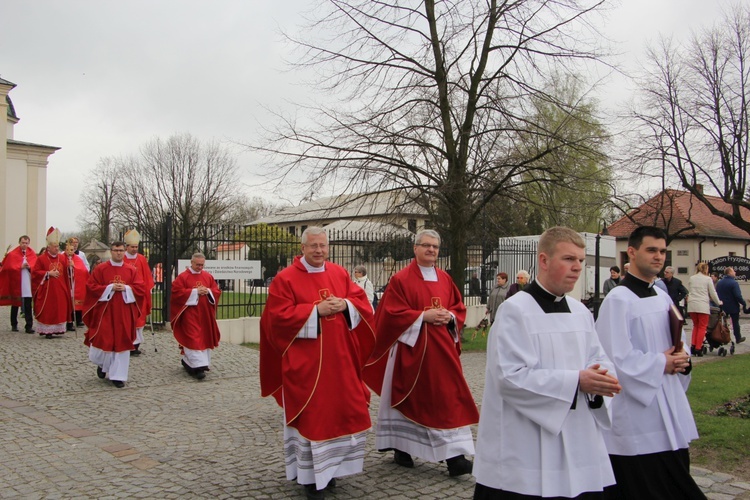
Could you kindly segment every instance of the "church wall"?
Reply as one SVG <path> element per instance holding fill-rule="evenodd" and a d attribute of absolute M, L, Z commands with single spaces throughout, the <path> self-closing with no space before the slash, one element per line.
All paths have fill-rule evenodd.
<path fill-rule="evenodd" d="M 27 201 L 26 197 L 27 189 L 26 161 L 18 159 L 9 159 L 6 160 L 6 188 L 4 205 L 5 209 L 4 217 L 5 221 L 5 236 L 2 248 L 4 252 L 8 245 L 16 246 L 19 236 L 27 233 Z M 29 234 L 32 238 L 32 248 L 36 249 L 38 245 L 38 240 L 35 240 L 36 235 Z"/>

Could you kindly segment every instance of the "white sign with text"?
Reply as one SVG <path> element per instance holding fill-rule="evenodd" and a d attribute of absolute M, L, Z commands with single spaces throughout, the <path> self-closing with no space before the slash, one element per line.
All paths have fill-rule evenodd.
<path fill-rule="evenodd" d="M 203 269 L 211 274 L 217 280 L 254 279 L 262 279 L 262 275 L 261 262 L 254 260 L 206 260 Z M 181 273 L 190 266 L 190 260 L 184 259 L 180 259 L 178 263 L 177 275 Z"/>

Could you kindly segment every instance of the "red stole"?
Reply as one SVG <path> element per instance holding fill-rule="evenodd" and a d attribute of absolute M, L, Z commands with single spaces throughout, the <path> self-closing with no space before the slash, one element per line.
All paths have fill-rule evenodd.
<path fill-rule="evenodd" d="M 220 333 L 216 320 L 217 308 L 221 293 L 217 283 L 209 272 L 202 271 L 194 275 L 189 268 L 176 278 L 172 285 L 172 292 L 170 304 L 171 315 L 170 320 L 174 336 L 180 345 L 189 349 L 198 350 L 213 349 L 219 345 Z M 210 303 L 208 295 L 198 296 L 198 304 L 194 306 L 187 306 L 186 302 L 194 289 L 201 285 L 210 289 L 215 300 L 214 304 Z"/>
<path fill-rule="evenodd" d="M 460 339 L 456 344 L 446 326 L 437 326 L 423 322 L 418 339 L 413 348 L 401 342 L 397 351 L 393 375 L 391 405 L 409 419 L 423 426 L 440 429 L 452 429 L 476 423 L 479 417 L 476 405 L 463 375 L 460 359 Z M 455 329 L 460 334 L 465 320 L 466 310 L 458 290 L 449 275 L 437 268 L 438 282 L 425 281 L 417 264 L 414 260 L 408 267 L 395 274 L 391 279 L 384 295 L 378 305 L 376 317 L 376 347 L 364 371 L 364 379 L 376 393 L 381 394 L 384 374 L 390 349 L 398 339 L 417 319 L 426 309 L 443 307 L 455 315 Z"/>
<path fill-rule="evenodd" d="M 285 413 L 285 424 L 295 428 L 308 440 L 320 441 L 364 431 L 370 428 L 369 405 L 369 391 L 362 381 L 361 369 L 371 352 L 374 344 L 373 319 L 372 309 L 363 290 L 352 281 L 344 268 L 329 262 L 325 263 L 325 272 L 309 274 L 298 256 L 292 265 L 280 272 L 272 282 L 268 298 L 261 320 L 260 376 L 262 396 L 273 395 Z M 348 299 L 361 316 L 361 322 L 354 330 L 350 330 L 344 313 L 319 318 L 317 339 L 301 339 L 296 337 L 318 303 L 330 295 Z"/>
<path fill-rule="evenodd" d="M 0 306 L 4 306 L 8 305 L 15 306 L 22 306 L 21 285 L 21 268 L 23 261 L 23 254 L 19 246 L 7 253 L 2 262 L 2 266 L 0 270 Z M 27 246 L 26 253 L 26 257 L 30 270 L 33 269 L 37 259 L 37 256 L 33 249 Z"/>

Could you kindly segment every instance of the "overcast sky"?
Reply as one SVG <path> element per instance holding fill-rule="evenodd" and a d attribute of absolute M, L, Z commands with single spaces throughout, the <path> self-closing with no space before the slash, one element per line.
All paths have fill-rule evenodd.
<path fill-rule="evenodd" d="M 47 223 L 68 232 L 78 228 L 80 190 L 87 174 L 101 157 L 133 154 L 149 139 L 187 132 L 202 140 L 249 141 L 256 137 L 256 119 L 264 120 L 263 106 L 278 108 L 288 98 L 304 99 L 306 89 L 295 81 L 296 74 L 286 71 L 284 59 L 290 49 L 279 40 L 278 27 L 293 29 L 301 23 L 300 14 L 318 2 L 303 0 L 0 0 L 0 77 L 18 85 L 10 94 L 20 120 L 15 129 L 15 140 L 51 145 L 63 148 L 49 158 Z M 624 0 L 609 12 L 602 31 L 615 41 L 625 63 L 630 64 L 643 55 L 644 44 L 662 34 L 683 38 L 693 29 L 715 22 L 730 0 Z M 258 159 L 244 153 L 238 156 L 246 184 L 254 183 Z M 613 105 L 627 97 L 623 80 L 612 79 L 604 104 Z"/>

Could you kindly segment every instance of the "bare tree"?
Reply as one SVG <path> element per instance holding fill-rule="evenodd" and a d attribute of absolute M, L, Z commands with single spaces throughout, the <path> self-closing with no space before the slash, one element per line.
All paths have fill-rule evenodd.
<path fill-rule="evenodd" d="M 146 240 L 154 242 L 153 255 L 156 259 L 164 250 L 165 222 L 169 214 L 172 222 L 172 231 L 178 255 L 183 256 L 198 248 L 207 251 L 199 242 L 215 238 L 217 228 L 224 223 L 245 223 L 236 219 L 253 213 L 251 205 L 244 198 L 235 160 L 229 150 L 215 142 L 203 143 L 188 134 L 173 135 L 165 140 L 156 138 L 142 146 L 138 154 L 116 158 L 103 158 L 91 172 L 82 199 L 85 208 L 82 219 L 85 228 L 97 228 L 101 241 L 108 242 L 118 235 L 115 231 L 136 226 Z M 256 211 L 261 212 L 267 208 L 261 204 Z"/>
<path fill-rule="evenodd" d="M 661 173 L 687 190 L 715 215 L 750 233 L 749 201 L 747 187 L 748 149 L 750 145 L 750 123 L 748 119 L 750 92 L 750 7 L 739 3 L 719 25 L 696 34 L 686 46 L 678 46 L 668 39 L 648 52 L 649 65 L 642 79 L 642 95 L 631 115 L 638 127 L 639 133 L 632 145 L 634 164 L 639 166 L 643 174 Z M 708 196 L 712 191 L 728 205 L 717 203 Z"/>
<path fill-rule="evenodd" d="M 130 157 L 119 172 L 122 182 L 117 207 L 118 213 L 126 225 L 141 228 L 146 238 L 152 241 L 161 241 L 163 237 L 163 223 L 169 214 L 172 219 L 172 228 L 175 240 L 180 242 L 177 253 L 191 252 L 195 247 L 194 243 L 208 237 L 212 227 L 222 223 L 225 216 L 233 209 L 233 204 L 241 197 L 241 189 L 236 162 L 229 150 L 215 142 L 202 143 L 188 134 L 172 135 L 166 140 L 156 138 L 141 147 L 139 155 Z"/>
<path fill-rule="evenodd" d="M 423 0 L 328 0 L 324 7 L 316 6 L 316 17 L 301 37 L 289 37 L 302 51 L 299 66 L 317 71 L 322 77 L 313 85 L 324 94 L 324 103 L 298 107 L 299 116 L 280 116 L 276 126 L 267 130 L 267 143 L 251 145 L 253 149 L 269 153 L 274 160 L 273 179 L 284 186 L 303 181 L 309 193 L 406 192 L 432 213 L 432 221 L 450 246 L 452 275 L 456 282 L 463 283 L 467 234 L 494 197 L 523 195 L 522 186 L 533 182 L 551 167 L 538 161 L 561 148 L 587 149 L 587 143 L 572 142 L 533 120 L 532 97 L 570 111 L 570 105 L 545 92 L 546 80 L 553 69 L 567 74 L 580 59 L 595 60 L 593 32 L 585 20 L 604 2 L 565 0 Z M 544 146 L 530 155 L 519 147 L 519 132 L 560 140 L 540 142 Z M 328 105 L 333 96 L 340 102 Z"/>
<path fill-rule="evenodd" d="M 119 167 L 121 160 L 115 158 L 107 157 L 99 160 L 96 167 L 89 172 L 81 197 L 81 202 L 83 209 L 79 218 L 85 232 L 93 232 L 96 238 L 105 243 L 109 243 L 114 228 L 116 224 L 116 211 L 117 197 L 121 187 L 121 178 L 118 174 Z"/>

